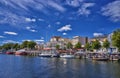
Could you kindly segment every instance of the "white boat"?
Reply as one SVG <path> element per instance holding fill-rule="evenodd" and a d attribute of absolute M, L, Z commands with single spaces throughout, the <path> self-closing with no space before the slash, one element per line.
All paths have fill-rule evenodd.
<path fill-rule="evenodd" d="M 51 54 L 46 53 L 42 53 L 38 55 L 41 57 L 51 57 L 53 55 Z"/>
<path fill-rule="evenodd" d="M 50 49 L 46 48 L 48 49 L 44 49 L 41 53 L 41 54 L 38 55 L 41 57 L 59 57 L 59 56 L 56 51 L 57 50 Z"/>
<path fill-rule="evenodd" d="M 63 58 L 74 58 L 74 55 L 70 54 L 61 54 L 60 57 Z"/>

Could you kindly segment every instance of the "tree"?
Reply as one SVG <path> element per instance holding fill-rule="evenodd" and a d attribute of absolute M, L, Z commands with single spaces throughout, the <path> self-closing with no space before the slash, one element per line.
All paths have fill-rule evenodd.
<path fill-rule="evenodd" d="M 2 49 L 9 50 L 9 49 L 13 49 L 14 43 L 5 43 L 7 44 L 3 44 Z"/>
<path fill-rule="evenodd" d="M 91 47 L 90 43 L 86 43 L 85 45 L 85 49 L 89 51 L 91 48 Z"/>
<path fill-rule="evenodd" d="M 98 50 L 99 48 L 100 50 L 101 45 L 99 41 L 97 40 L 96 40 L 92 42 L 92 49 Z"/>
<path fill-rule="evenodd" d="M 21 45 L 21 48 L 28 48 L 28 41 L 24 41 Z"/>
<path fill-rule="evenodd" d="M 17 42 L 15 45 L 14 43 L 13 49 L 17 50 L 20 49 L 20 46 Z"/>
<path fill-rule="evenodd" d="M 27 44 L 28 48 L 31 49 L 35 49 L 36 42 L 32 41 L 29 41 Z"/>
<path fill-rule="evenodd" d="M 75 49 L 80 49 L 81 47 L 81 43 L 79 42 L 75 45 Z"/>
<path fill-rule="evenodd" d="M 36 42 L 32 41 L 25 41 L 21 44 L 21 48 L 25 48 L 34 49 L 36 44 Z"/>
<path fill-rule="evenodd" d="M 103 43 L 103 48 L 105 48 L 107 50 L 109 48 L 110 44 L 108 40 L 105 40 Z"/>
<path fill-rule="evenodd" d="M 58 50 L 60 49 L 60 45 L 57 44 L 56 47 L 57 51 Z"/>
<path fill-rule="evenodd" d="M 67 46 L 68 49 L 72 49 L 73 47 L 72 43 L 70 41 L 69 43 L 68 41 Z"/>
<path fill-rule="evenodd" d="M 112 37 L 112 45 L 118 48 L 119 53 L 120 51 L 120 29 L 118 29 L 114 31 Z"/>

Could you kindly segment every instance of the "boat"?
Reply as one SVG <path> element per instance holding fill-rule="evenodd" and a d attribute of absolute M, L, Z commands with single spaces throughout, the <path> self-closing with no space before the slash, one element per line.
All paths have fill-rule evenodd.
<path fill-rule="evenodd" d="M 117 61 L 120 60 L 120 56 L 118 55 L 112 55 L 114 54 L 110 55 L 110 56 L 109 60 L 113 61 Z"/>
<path fill-rule="evenodd" d="M 39 54 L 40 57 L 52 57 L 52 54 L 44 53 Z"/>
<path fill-rule="evenodd" d="M 75 58 L 81 59 L 82 58 L 86 58 L 85 55 L 85 53 L 80 51 L 79 51 L 74 54 Z"/>
<path fill-rule="evenodd" d="M 16 50 L 15 55 L 27 55 L 28 53 L 24 51 L 26 50 L 22 49 L 17 51 Z"/>
<path fill-rule="evenodd" d="M 61 54 L 60 57 L 63 58 L 74 58 L 75 56 L 71 54 Z"/>
<path fill-rule="evenodd" d="M 16 52 L 7 51 L 6 54 L 10 54 L 11 55 L 15 53 Z"/>
<path fill-rule="evenodd" d="M 98 61 L 108 61 L 109 59 L 108 58 L 100 57 L 94 57 L 91 59 Z"/>
<path fill-rule="evenodd" d="M 69 50 L 65 53 L 63 53 L 59 56 L 62 58 L 74 58 L 75 56 L 73 52 L 72 54 L 72 49 Z"/>
<path fill-rule="evenodd" d="M 59 57 L 59 55 L 55 49 L 48 48 L 44 48 L 43 51 L 38 55 L 41 57 Z"/>

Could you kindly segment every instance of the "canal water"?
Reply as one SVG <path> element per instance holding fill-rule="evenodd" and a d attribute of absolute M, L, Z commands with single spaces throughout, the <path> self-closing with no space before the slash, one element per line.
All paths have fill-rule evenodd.
<path fill-rule="evenodd" d="M 89 60 L 71 59 L 53 58 L 49 58 L 33 57 L 23 56 L 5 55 L 0 55 L 0 78 L 120 78 L 120 63 L 118 62 L 107 62 L 95 61 Z"/>

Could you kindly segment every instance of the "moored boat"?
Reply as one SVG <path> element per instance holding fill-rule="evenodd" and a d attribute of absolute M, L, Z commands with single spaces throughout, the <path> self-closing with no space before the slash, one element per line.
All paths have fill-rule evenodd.
<path fill-rule="evenodd" d="M 75 56 L 71 54 L 61 54 L 60 57 L 63 58 L 74 58 Z"/>
<path fill-rule="evenodd" d="M 98 61 L 108 61 L 110 59 L 103 57 L 94 57 L 91 59 Z"/>
<path fill-rule="evenodd" d="M 6 54 L 14 54 L 16 52 L 7 51 Z"/>
<path fill-rule="evenodd" d="M 22 49 L 17 51 L 16 50 L 15 55 L 27 55 L 28 53 L 24 51 L 26 50 Z"/>
<path fill-rule="evenodd" d="M 41 57 L 59 57 L 59 56 L 56 50 L 54 49 L 48 48 L 44 48 L 43 51 L 38 55 Z"/>

